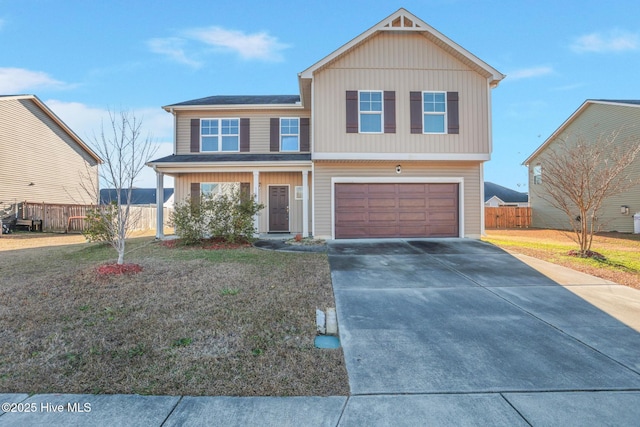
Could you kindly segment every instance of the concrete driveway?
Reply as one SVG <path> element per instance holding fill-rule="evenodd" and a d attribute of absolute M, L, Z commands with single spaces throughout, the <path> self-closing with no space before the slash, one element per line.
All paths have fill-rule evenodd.
<path fill-rule="evenodd" d="M 359 421 L 418 419 L 439 421 L 450 419 L 452 424 L 523 425 L 586 425 L 605 422 L 609 425 L 635 425 L 640 417 L 640 334 L 499 248 L 485 242 L 463 239 L 436 240 L 381 240 L 335 241 L 329 244 L 329 256 L 340 330 L 352 394 L 341 421 L 348 425 L 351 417 Z"/>

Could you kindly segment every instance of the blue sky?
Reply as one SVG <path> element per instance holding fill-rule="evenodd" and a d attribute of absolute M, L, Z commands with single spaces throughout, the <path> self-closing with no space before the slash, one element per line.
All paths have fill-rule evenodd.
<path fill-rule="evenodd" d="M 298 94 L 297 74 L 403 6 L 508 77 L 493 92 L 493 159 L 485 165 L 485 179 L 521 191 L 526 191 L 526 168 L 520 163 L 587 99 L 640 99 L 640 31 L 637 1 L 599 0 L 523 0 L 339 1 L 247 1 L 184 0 L 180 1 L 0 0 L 0 94 L 36 94 L 82 138 L 90 142 L 108 111 L 134 111 L 161 147 L 158 155 L 171 154 L 172 118 L 160 106 L 206 96 L 226 94 Z M 138 186 L 156 186 L 150 170 L 139 181 Z"/>

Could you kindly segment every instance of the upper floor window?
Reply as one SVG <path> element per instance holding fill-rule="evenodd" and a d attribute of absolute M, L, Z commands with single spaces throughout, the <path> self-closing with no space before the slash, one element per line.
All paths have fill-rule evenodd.
<path fill-rule="evenodd" d="M 542 167 L 541 165 L 537 165 L 533 167 L 533 184 L 542 184 Z"/>
<path fill-rule="evenodd" d="M 201 152 L 218 152 L 222 151 L 235 152 L 239 152 L 239 137 L 240 119 L 201 119 Z"/>
<path fill-rule="evenodd" d="M 423 133 L 446 133 L 447 104 L 446 93 L 444 92 L 423 92 Z"/>
<path fill-rule="evenodd" d="M 299 139 L 300 133 L 299 118 L 280 118 L 280 151 L 300 151 L 300 137 Z"/>
<path fill-rule="evenodd" d="M 382 91 L 359 91 L 359 131 L 362 133 L 382 133 L 383 111 Z"/>
<path fill-rule="evenodd" d="M 459 106 L 459 97 L 458 92 L 430 91 L 410 91 L 410 121 L 412 134 L 460 134 Z"/>

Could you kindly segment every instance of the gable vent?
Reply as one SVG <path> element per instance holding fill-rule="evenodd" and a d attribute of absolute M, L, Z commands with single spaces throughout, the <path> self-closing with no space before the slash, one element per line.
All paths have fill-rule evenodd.
<path fill-rule="evenodd" d="M 411 19 L 403 15 L 401 15 L 392 20 L 383 26 L 388 29 L 399 28 L 420 28 L 419 24 L 414 23 Z"/>

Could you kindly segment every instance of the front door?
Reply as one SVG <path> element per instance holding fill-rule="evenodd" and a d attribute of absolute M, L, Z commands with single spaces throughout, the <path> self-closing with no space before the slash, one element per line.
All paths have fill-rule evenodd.
<path fill-rule="evenodd" d="M 289 232 L 289 186 L 269 186 L 269 232 Z"/>

